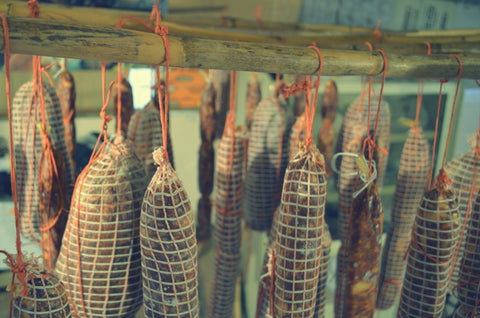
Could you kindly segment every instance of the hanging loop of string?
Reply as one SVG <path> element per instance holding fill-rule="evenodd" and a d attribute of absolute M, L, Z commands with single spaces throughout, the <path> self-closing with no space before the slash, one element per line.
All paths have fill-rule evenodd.
<path fill-rule="evenodd" d="M 436 187 L 440 188 L 444 188 L 451 184 L 451 180 L 449 180 L 447 175 L 444 170 L 447 154 L 448 147 L 450 139 L 453 122 L 460 83 L 463 69 L 463 65 L 461 60 L 459 56 L 455 54 L 450 55 L 455 57 L 459 64 L 459 68 L 457 81 L 452 110 L 446 142 L 444 152 L 441 169 L 439 171 L 439 175 L 435 178 L 434 183 Z M 439 113 L 441 100 L 442 88 L 443 84 L 447 82 L 447 80 L 440 80 L 440 88 L 438 104 L 437 113 L 435 133 L 434 146 L 437 138 L 438 130 Z M 430 176 L 430 181 L 433 174 L 433 161 L 434 157 L 435 149 L 433 149 L 432 160 L 432 164 Z"/>
<path fill-rule="evenodd" d="M 167 36 L 168 32 L 168 27 L 161 24 L 161 15 L 158 7 L 154 4 L 150 18 L 151 22 L 155 21 L 155 33 L 160 36 L 161 36 L 164 43 L 165 49 L 165 65 L 166 69 L 165 76 L 165 93 L 164 100 L 162 97 L 160 84 L 157 85 L 158 98 L 159 102 L 160 117 L 162 128 L 163 153 L 163 157 L 167 163 L 169 161 L 167 149 L 168 116 L 169 98 L 169 74 L 170 52 L 170 46 L 169 41 Z M 157 83 L 160 83 L 160 72 L 158 64 L 156 67 L 156 73 Z"/>
<path fill-rule="evenodd" d="M 228 11 L 228 7 L 224 7 L 221 13 L 222 28 L 227 28 L 227 21 L 226 12 Z"/>
<path fill-rule="evenodd" d="M 381 43 L 382 41 L 382 33 L 380 31 L 380 27 L 379 29 L 381 22 L 380 18 L 377 22 L 376 26 L 373 32 L 373 35 L 376 37 L 377 43 Z"/>
<path fill-rule="evenodd" d="M 263 4 L 259 4 L 256 9 L 255 12 L 255 18 L 257 22 L 259 30 L 263 28 L 263 23 L 261 19 L 261 14 L 264 7 L 264 5 Z"/>
<path fill-rule="evenodd" d="M 13 284 L 16 278 L 19 280 L 23 287 L 20 295 L 25 296 L 28 294 L 28 287 L 26 279 L 26 264 L 23 260 L 23 255 L 21 247 L 19 211 L 18 206 L 18 200 L 16 179 L 16 173 L 14 157 L 15 149 L 13 145 L 12 108 L 11 93 L 10 68 L 10 53 L 9 30 L 7 19 L 5 13 L 0 13 L 0 17 L 2 21 L 4 36 L 5 50 L 4 57 L 6 84 L 6 89 L 8 113 L 9 125 L 9 136 L 10 156 L 11 180 L 12 196 L 14 207 L 16 238 L 16 246 L 17 254 L 16 261 L 10 254 L 5 251 L 0 251 L 7 256 L 8 265 L 13 273 L 11 283 Z M 13 293 L 10 294 L 10 303 L 12 303 Z M 12 314 L 12 307 L 10 307 L 10 317 Z"/>
<path fill-rule="evenodd" d="M 305 140 L 307 149 L 309 149 L 311 145 L 312 141 L 312 132 L 318 97 L 318 92 L 320 84 L 320 80 L 323 66 L 323 59 L 322 55 L 320 51 L 316 45 L 312 45 L 307 47 L 314 50 L 318 56 L 319 60 L 318 74 L 316 79 L 312 86 L 306 86 L 306 104 L 305 113 L 306 117 L 305 122 L 306 120 L 306 125 Z M 313 96 L 312 100 L 310 89 L 314 89 Z"/>

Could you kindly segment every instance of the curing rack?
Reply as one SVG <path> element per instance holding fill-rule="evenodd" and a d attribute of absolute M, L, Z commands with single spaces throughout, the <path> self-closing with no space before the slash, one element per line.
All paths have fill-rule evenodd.
<path fill-rule="evenodd" d="M 374 76 L 382 73 L 384 66 L 383 56 L 378 52 L 365 52 L 368 48 L 364 42 L 377 43 L 377 38 L 365 28 L 325 27 L 312 31 L 288 31 L 284 37 L 277 32 L 254 32 L 250 30 L 234 31 L 211 28 L 207 29 L 170 22 L 167 16 L 165 24 L 170 30 L 168 37 L 171 51 L 170 65 L 174 67 L 216 69 L 291 74 L 315 74 L 319 66 L 318 55 L 307 46 L 314 40 L 321 50 L 323 58 L 323 75 L 367 75 Z M 121 16 L 130 15 L 148 21 L 148 13 L 103 9 L 62 7 L 57 5 L 41 5 L 39 19 L 24 18 L 29 12 L 25 2 L 11 1 L 0 4 L 0 12 L 6 12 L 10 34 L 10 47 L 12 53 L 144 64 L 161 64 L 165 62 L 165 47 L 161 37 L 147 31 L 146 27 L 135 21 L 129 22 L 121 29 L 115 27 Z M 461 54 L 463 66 L 462 78 L 478 79 L 480 75 L 480 29 L 465 30 L 404 32 L 384 32 L 380 44 L 374 47 L 384 49 L 388 59 L 387 78 L 451 78 L 458 75 L 458 60 L 445 52 Z M 431 42 L 433 55 L 427 57 L 425 41 Z M 0 46 L 3 53 L 5 44 L 2 36 Z"/>

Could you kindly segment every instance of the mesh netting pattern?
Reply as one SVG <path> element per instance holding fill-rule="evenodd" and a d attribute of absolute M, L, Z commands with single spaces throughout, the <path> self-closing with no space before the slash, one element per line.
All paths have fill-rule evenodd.
<path fill-rule="evenodd" d="M 304 146 L 290 161 L 285 176 L 280 209 L 280 216 L 274 246 L 275 261 L 274 266 L 274 306 L 275 316 L 305 317 L 314 313 L 322 254 L 322 232 L 324 225 L 324 216 L 326 193 L 325 166 L 323 157 L 313 144 L 308 151 Z"/>
<path fill-rule="evenodd" d="M 348 229 L 348 241 L 342 241 L 341 249 L 343 253 L 339 253 L 338 265 L 339 279 L 339 293 L 340 297 L 337 301 L 337 317 L 373 317 L 375 311 L 378 286 L 381 246 L 381 238 L 383 226 L 383 208 L 381 200 L 374 183 L 369 183 L 367 187 L 356 196 L 352 201 L 351 216 Z"/>
<path fill-rule="evenodd" d="M 66 144 L 68 152 L 72 159 L 75 150 L 76 142 L 75 117 L 76 113 L 75 107 L 76 97 L 75 82 L 72 74 L 66 71 L 64 71 L 59 75 L 56 87 L 56 91 L 61 107 L 64 121 L 65 135 Z"/>
<path fill-rule="evenodd" d="M 284 174 L 288 162 L 289 148 L 288 140 L 289 138 L 289 130 L 291 126 L 293 118 L 286 114 L 286 101 L 280 97 L 280 98 L 271 97 L 261 102 L 256 111 L 252 123 L 248 147 L 248 162 L 246 184 L 245 210 L 247 223 L 253 230 L 264 231 L 270 228 L 274 211 L 280 202 L 280 197 Z"/>
<path fill-rule="evenodd" d="M 414 225 L 411 244 L 408 250 L 406 271 L 399 306 L 398 317 L 441 317 L 444 308 L 452 263 L 458 242 L 460 231 L 460 220 L 456 195 L 451 190 L 434 187 L 425 194 L 420 203 Z"/>
<path fill-rule="evenodd" d="M 388 231 L 382 258 L 379 292 L 377 300 L 377 307 L 383 309 L 387 309 L 394 305 L 400 292 L 404 275 L 406 263 L 405 257 L 411 238 L 411 229 L 413 225 L 420 201 L 427 186 L 430 168 L 429 151 L 428 143 L 420 127 L 414 127 L 410 131 L 404 144 L 400 161 L 395 190 L 393 198 L 393 205 L 391 215 L 391 225 Z"/>
<path fill-rule="evenodd" d="M 300 147 L 300 142 L 305 140 L 306 121 L 305 120 L 305 112 L 299 116 L 296 117 L 295 122 L 292 127 L 291 129 L 290 136 L 290 146 L 289 159 L 290 159 L 299 151 Z"/>
<path fill-rule="evenodd" d="M 246 162 L 246 129 L 238 128 L 233 132 L 229 126 L 218 144 L 217 153 L 214 199 L 215 204 L 214 215 L 214 242 L 217 253 L 215 257 L 214 278 L 208 312 L 210 317 L 232 317 L 236 283 L 240 267 L 241 256 L 240 252 L 241 240 Z"/>
<path fill-rule="evenodd" d="M 480 299 L 480 284 L 478 283 L 480 276 L 480 202 L 480 191 L 474 200 L 469 223 L 469 231 L 465 233 L 464 239 L 465 241 L 465 246 L 463 258 L 460 262 L 457 295 L 460 303 L 460 307 L 457 312 L 456 317 L 478 317 L 480 314 L 480 309 L 479 305 Z"/>
<path fill-rule="evenodd" d="M 325 308 L 327 301 L 327 283 L 329 267 L 330 256 L 332 240 L 330 232 L 327 224 L 325 223 L 323 228 L 322 239 L 322 251 L 320 261 L 320 268 L 318 278 L 317 292 L 315 308 L 314 315 L 313 317 L 317 318 L 321 318 L 325 317 Z"/>
<path fill-rule="evenodd" d="M 476 165 L 476 177 L 473 183 L 473 193 L 477 193 L 480 189 L 480 160 L 475 164 L 475 151 L 472 150 L 460 156 L 455 158 L 448 162 L 445 168 L 445 171 L 452 181 L 451 186 L 456 192 L 459 204 L 459 212 L 462 219 L 465 219 L 469 202 L 470 192 L 474 175 L 474 170 Z M 454 270 L 451 278 L 450 287 L 455 291 L 458 281 L 460 265 L 460 261 L 463 257 L 465 249 L 465 240 L 463 239 L 461 243 L 460 248 Z M 470 220 L 467 220 L 467 226 L 464 233 L 470 232 L 470 225 L 469 227 Z"/>
<path fill-rule="evenodd" d="M 15 161 L 15 168 L 17 172 L 17 187 L 21 233 L 29 240 L 40 241 L 39 188 L 38 171 L 42 153 L 43 143 L 41 133 L 36 123 L 41 123 L 40 98 L 36 98 L 36 107 L 32 93 L 33 82 L 27 82 L 20 87 L 13 100 L 12 111 L 12 132 Z M 65 131 L 62 114 L 62 110 L 54 88 L 47 83 L 43 89 L 46 123 L 50 128 L 49 137 L 52 144 L 60 153 L 64 159 L 65 165 L 65 177 L 69 188 L 63 190 L 70 194 L 75 180 L 73 165 L 67 150 L 65 139 Z"/>
<path fill-rule="evenodd" d="M 73 311 L 77 316 L 100 317 L 132 317 L 141 305 L 142 300 L 141 285 L 141 261 L 139 235 L 139 222 L 142 196 L 146 186 L 144 168 L 141 161 L 134 153 L 133 148 L 129 142 L 122 142 L 117 139 L 115 144 L 109 144 L 104 152 L 81 172 L 74 192 L 71 209 L 60 255 L 55 269 L 68 292 Z"/>
<path fill-rule="evenodd" d="M 140 226 L 140 240 L 142 256 L 143 290 L 146 317 L 198 317 L 199 313 L 198 303 L 197 260 L 197 246 L 194 219 L 189 198 L 180 180 L 170 164 L 162 159 L 163 147 L 154 152 L 155 161 L 159 166 L 145 193 L 141 211 Z"/>
<path fill-rule="evenodd" d="M 26 268 L 27 278 L 28 293 L 25 297 L 20 294 L 12 299 L 12 317 L 19 318 L 29 317 L 32 318 L 67 318 L 72 316 L 70 310 L 69 302 L 65 288 L 58 278 L 51 272 L 30 263 Z M 24 288 L 20 284 L 18 288 Z"/>
<path fill-rule="evenodd" d="M 161 146 L 163 142 L 160 115 L 158 107 L 152 100 L 142 109 L 134 113 L 129 123 L 128 129 L 127 138 L 133 142 L 137 154 L 143 162 L 147 180 L 150 180 L 156 170 L 152 154 L 154 150 Z M 173 153 L 169 134 L 167 132 L 167 148 L 170 162 L 173 162 Z"/>

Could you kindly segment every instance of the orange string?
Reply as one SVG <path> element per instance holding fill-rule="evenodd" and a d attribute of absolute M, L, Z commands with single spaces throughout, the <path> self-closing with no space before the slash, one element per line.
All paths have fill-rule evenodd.
<path fill-rule="evenodd" d="M 121 113 L 122 104 L 121 99 L 121 84 L 122 80 L 121 67 L 121 63 L 117 63 L 117 113 L 117 128 L 116 135 L 119 136 L 121 135 L 121 120 L 122 122 Z"/>
<path fill-rule="evenodd" d="M 442 90 L 443 84 L 448 82 L 449 81 L 445 79 L 441 79 L 440 82 L 439 96 L 438 100 L 437 111 L 436 119 L 435 130 L 432 149 L 432 155 L 430 169 L 429 181 L 429 185 L 428 190 L 430 190 L 432 184 L 433 170 L 435 155 L 436 144 L 438 133 L 438 127 L 440 111 L 441 104 Z"/>
<path fill-rule="evenodd" d="M 16 276 L 23 286 L 22 293 L 21 291 L 22 296 L 26 296 L 28 293 L 28 286 L 26 280 L 26 272 L 25 267 L 26 265 L 23 261 L 23 255 L 21 247 L 19 211 L 18 206 L 18 200 L 15 164 L 14 157 L 15 149 L 13 145 L 12 109 L 11 95 L 10 66 L 10 53 L 9 30 L 5 13 L 0 13 L 0 17 L 2 21 L 4 36 L 5 49 L 4 58 L 6 82 L 6 89 L 8 113 L 9 125 L 9 144 L 11 153 L 10 158 L 11 175 L 10 182 L 11 180 L 12 195 L 14 206 L 16 237 L 16 243 L 17 257 L 15 261 L 11 255 L 4 251 L 0 251 L 7 255 L 8 262 L 12 272 L 12 287 Z M 12 316 L 12 312 L 13 288 L 10 297 L 10 316 Z"/>
<path fill-rule="evenodd" d="M 168 116 L 169 94 L 169 74 L 170 52 L 170 45 L 167 37 L 168 31 L 168 27 L 161 24 L 161 16 L 160 11 L 156 5 L 154 5 L 151 14 L 150 19 L 152 22 L 155 18 L 155 33 L 160 36 L 161 36 L 164 43 L 165 49 L 165 64 L 166 68 L 165 89 L 165 93 L 164 104 L 163 102 L 160 84 L 157 88 L 159 98 L 159 102 L 160 118 L 162 126 L 162 138 L 163 142 L 164 152 L 163 156 L 167 162 L 169 161 L 167 149 Z M 157 83 L 161 83 L 160 82 L 159 68 L 157 64 L 156 71 Z"/>
<path fill-rule="evenodd" d="M 372 52 L 373 50 L 373 46 L 371 42 L 367 41 L 366 40 L 365 45 L 367 45 L 370 51 Z"/>
<path fill-rule="evenodd" d="M 27 3 L 28 6 L 30 10 L 30 17 L 33 18 L 38 18 L 39 16 L 39 3 L 36 1 L 38 0 L 29 0 Z"/>
<path fill-rule="evenodd" d="M 450 55 L 454 57 L 458 60 L 459 66 L 458 76 L 457 83 L 454 98 L 451 117 L 450 121 L 449 126 L 445 148 L 444 155 L 442 163 L 442 168 L 444 168 L 445 163 L 447 154 L 448 146 L 451 134 L 451 130 L 452 128 L 456 105 L 458 94 L 461 79 L 462 71 L 463 67 L 462 62 L 459 56 L 455 54 Z"/>
<path fill-rule="evenodd" d="M 377 22 L 375 30 L 373 31 L 373 35 L 376 37 L 377 41 L 377 43 L 381 43 L 382 37 L 382 33 L 381 33 L 379 28 L 381 23 L 381 22 L 380 18 Z"/>
<path fill-rule="evenodd" d="M 306 118 L 306 130 L 305 135 L 307 151 L 310 147 L 312 142 L 312 132 L 318 97 L 318 90 L 319 90 L 321 74 L 323 66 L 323 60 L 322 55 L 320 51 L 317 46 L 313 45 L 308 47 L 308 48 L 312 49 L 317 53 L 319 60 L 318 74 L 316 79 L 312 86 L 314 90 L 313 100 L 310 101 L 311 96 L 310 91 L 310 86 L 308 86 L 306 100 L 307 100 L 305 112 Z"/>
<path fill-rule="evenodd" d="M 255 12 L 255 18 L 258 24 L 258 28 L 261 29 L 263 28 L 263 23 L 261 19 L 261 13 L 264 7 L 264 5 L 263 4 L 259 4 L 256 9 Z"/>

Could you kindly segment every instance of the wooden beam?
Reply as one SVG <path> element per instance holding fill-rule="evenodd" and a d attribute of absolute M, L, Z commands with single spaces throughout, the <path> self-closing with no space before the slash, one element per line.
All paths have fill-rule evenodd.
<path fill-rule="evenodd" d="M 144 64 L 161 64 L 165 62 L 165 49 L 163 41 L 159 36 L 151 33 L 94 25 L 26 18 L 8 17 L 11 51 L 13 53 L 122 62 Z M 292 74 L 316 74 L 319 64 L 318 57 L 314 50 L 308 48 L 282 44 L 227 41 L 188 37 L 168 36 L 171 50 L 171 66 L 189 68 L 216 69 Z M 455 77 L 459 71 L 457 59 L 449 55 L 403 55 L 388 53 L 388 65 L 387 76 L 394 78 L 446 78 Z M 324 75 L 380 75 L 383 69 L 383 57 L 377 52 L 359 52 L 322 49 Z M 462 55 L 464 78 L 480 78 L 480 55 Z M 0 38 L 0 51 L 4 51 L 4 39 Z"/>
<path fill-rule="evenodd" d="M 367 40 L 372 43 L 376 43 L 376 39 L 372 33 L 373 29 L 363 28 L 354 28 L 342 26 L 311 26 L 302 28 L 272 22 L 268 30 L 255 30 L 251 28 L 239 29 L 220 28 L 213 19 L 212 27 L 199 27 L 198 23 L 208 23 L 208 20 L 201 20 L 197 23 L 194 19 L 182 18 L 167 15 L 164 23 L 169 29 L 171 35 L 203 37 L 209 38 L 252 42 L 289 43 L 303 45 L 316 42 L 319 47 L 335 49 L 345 49 L 346 46 L 353 47 L 357 50 L 369 50 L 364 44 Z M 452 52 L 466 51 L 472 53 L 479 50 L 480 36 L 480 29 L 424 31 L 407 32 L 389 31 L 382 30 L 382 44 L 376 47 L 389 51 L 415 53 L 424 53 L 424 41 L 430 42 L 436 49 L 439 45 L 442 49 L 432 53 L 439 53 L 446 52 L 445 46 L 456 49 Z M 40 4 L 40 18 L 44 19 L 102 25 L 112 27 L 116 26 L 120 18 L 126 16 L 134 16 L 145 21 L 149 20 L 150 12 L 95 8 L 89 7 L 75 7 L 52 4 Z M 0 12 L 5 12 L 8 16 L 29 17 L 29 8 L 24 1 L 1 1 L 0 6 Z M 144 25 L 136 21 L 129 21 L 123 28 L 134 30 L 149 31 Z M 241 27 L 247 27 L 247 23 Z M 457 42 L 462 45 L 456 46 Z"/>

